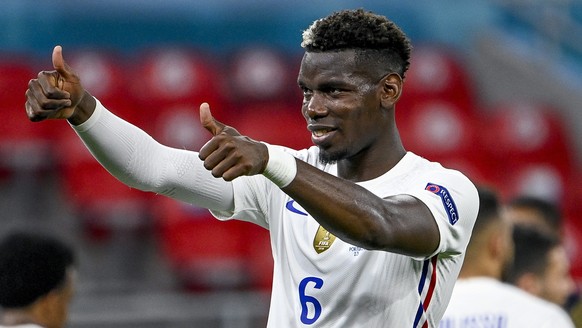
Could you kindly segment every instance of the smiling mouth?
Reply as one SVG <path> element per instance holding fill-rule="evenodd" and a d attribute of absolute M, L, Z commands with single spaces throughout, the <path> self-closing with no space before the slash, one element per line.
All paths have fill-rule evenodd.
<path fill-rule="evenodd" d="M 320 129 L 312 131 L 312 135 L 315 137 L 319 137 L 318 138 L 326 136 L 328 134 L 334 130 L 331 129 Z"/>

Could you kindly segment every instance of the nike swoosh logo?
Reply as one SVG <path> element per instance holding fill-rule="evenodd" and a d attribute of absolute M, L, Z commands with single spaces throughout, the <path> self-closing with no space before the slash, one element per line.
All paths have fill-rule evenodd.
<path fill-rule="evenodd" d="M 294 208 L 295 201 L 293 200 L 291 200 L 286 203 L 286 208 L 290 211 L 301 215 L 308 216 L 308 214 L 300 210 L 295 207 Z"/>

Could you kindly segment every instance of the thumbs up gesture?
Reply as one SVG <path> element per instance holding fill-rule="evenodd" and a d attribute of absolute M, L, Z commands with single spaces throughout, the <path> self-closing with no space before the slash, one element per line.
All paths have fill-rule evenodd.
<path fill-rule="evenodd" d="M 230 181 L 240 176 L 260 174 L 264 171 L 268 161 L 268 151 L 266 145 L 241 135 L 237 130 L 216 120 L 212 115 L 208 103 L 203 103 L 200 107 L 200 119 L 202 126 L 212 134 L 213 138 L 203 146 L 199 152 L 200 159 L 204 161 L 204 167 L 212 172 L 213 176 L 218 177 L 222 177 L 225 181 Z"/>
<path fill-rule="evenodd" d="M 77 75 L 72 69 L 64 60 L 61 46 L 56 46 L 53 51 L 52 56 L 53 71 L 42 71 L 38 74 L 37 78 L 30 81 L 26 95 L 26 102 L 25 106 L 28 117 L 32 121 L 41 121 L 47 119 L 68 119 L 72 117 L 78 105 L 85 96 L 90 96 L 83 88 Z"/>

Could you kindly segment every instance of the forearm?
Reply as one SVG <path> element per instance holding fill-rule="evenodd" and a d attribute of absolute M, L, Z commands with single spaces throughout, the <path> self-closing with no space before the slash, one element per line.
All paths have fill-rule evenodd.
<path fill-rule="evenodd" d="M 142 130 L 112 114 L 98 103 L 97 108 L 91 116 L 79 125 L 73 126 L 82 140 L 94 156 L 111 174 L 124 183 L 137 189 L 159 193 L 206 208 L 223 211 L 232 209 L 233 205 L 232 186 L 221 179 L 214 178 L 203 166 L 196 152 L 189 151 L 167 147 L 158 143 Z"/>
<path fill-rule="evenodd" d="M 380 198 L 373 196 L 370 192 L 355 184 L 330 175 L 300 161 L 297 161 L 297 174 L 293 181 L 282 190 L 295 200 L 329 231 L 346 241 L 365 248 L 378 248 L 374 235 L 382 226 L 387 214 L 382 211 L 384 207 Z"/>
<path fill-rule="evenodd" d="M 295 158 L 290 154 L 275 146 L 267 145 L 269 159 L 263 174 L 303 207 L 316 220 L 327 230 L 343 240 L 357 246 L 373 250 L 381 250 L 422 257 L 432 254 L 439 244 L 439 230 L 432 213 L 422 201 L 410 195 L 405 194 L 382 198 L 354 182 L 339 178 Z"/>
<path fill-rule="evenodd" d="M 385 199 L 381 198 L 364 188 L 350 181 L 335 177 L 301 161 L 297 161 L 297 175 L 289 185 L 282 189 L 306 210 L 326 229 L 346 242 L 368 249 L 390 251 L 413 256 L 424 256 L 433 252 L 438 244 L 438 228 L 428 208 L 414 197 L 407 195 L 394 196 Z"/>

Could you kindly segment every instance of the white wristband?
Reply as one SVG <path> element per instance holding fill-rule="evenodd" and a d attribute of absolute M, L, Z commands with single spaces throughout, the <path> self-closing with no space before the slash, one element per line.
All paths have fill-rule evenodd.
<path fill-rule="evenodd" d="M 290 154 L 274 146 L 264 143 L 268 149 L 269 157 L 268 162 L 263 174 L 266 177 L 281 188 L 285 187 L 291 183 L 295 177 L 297 172 L 297 167 L 295 158 Z"/>

